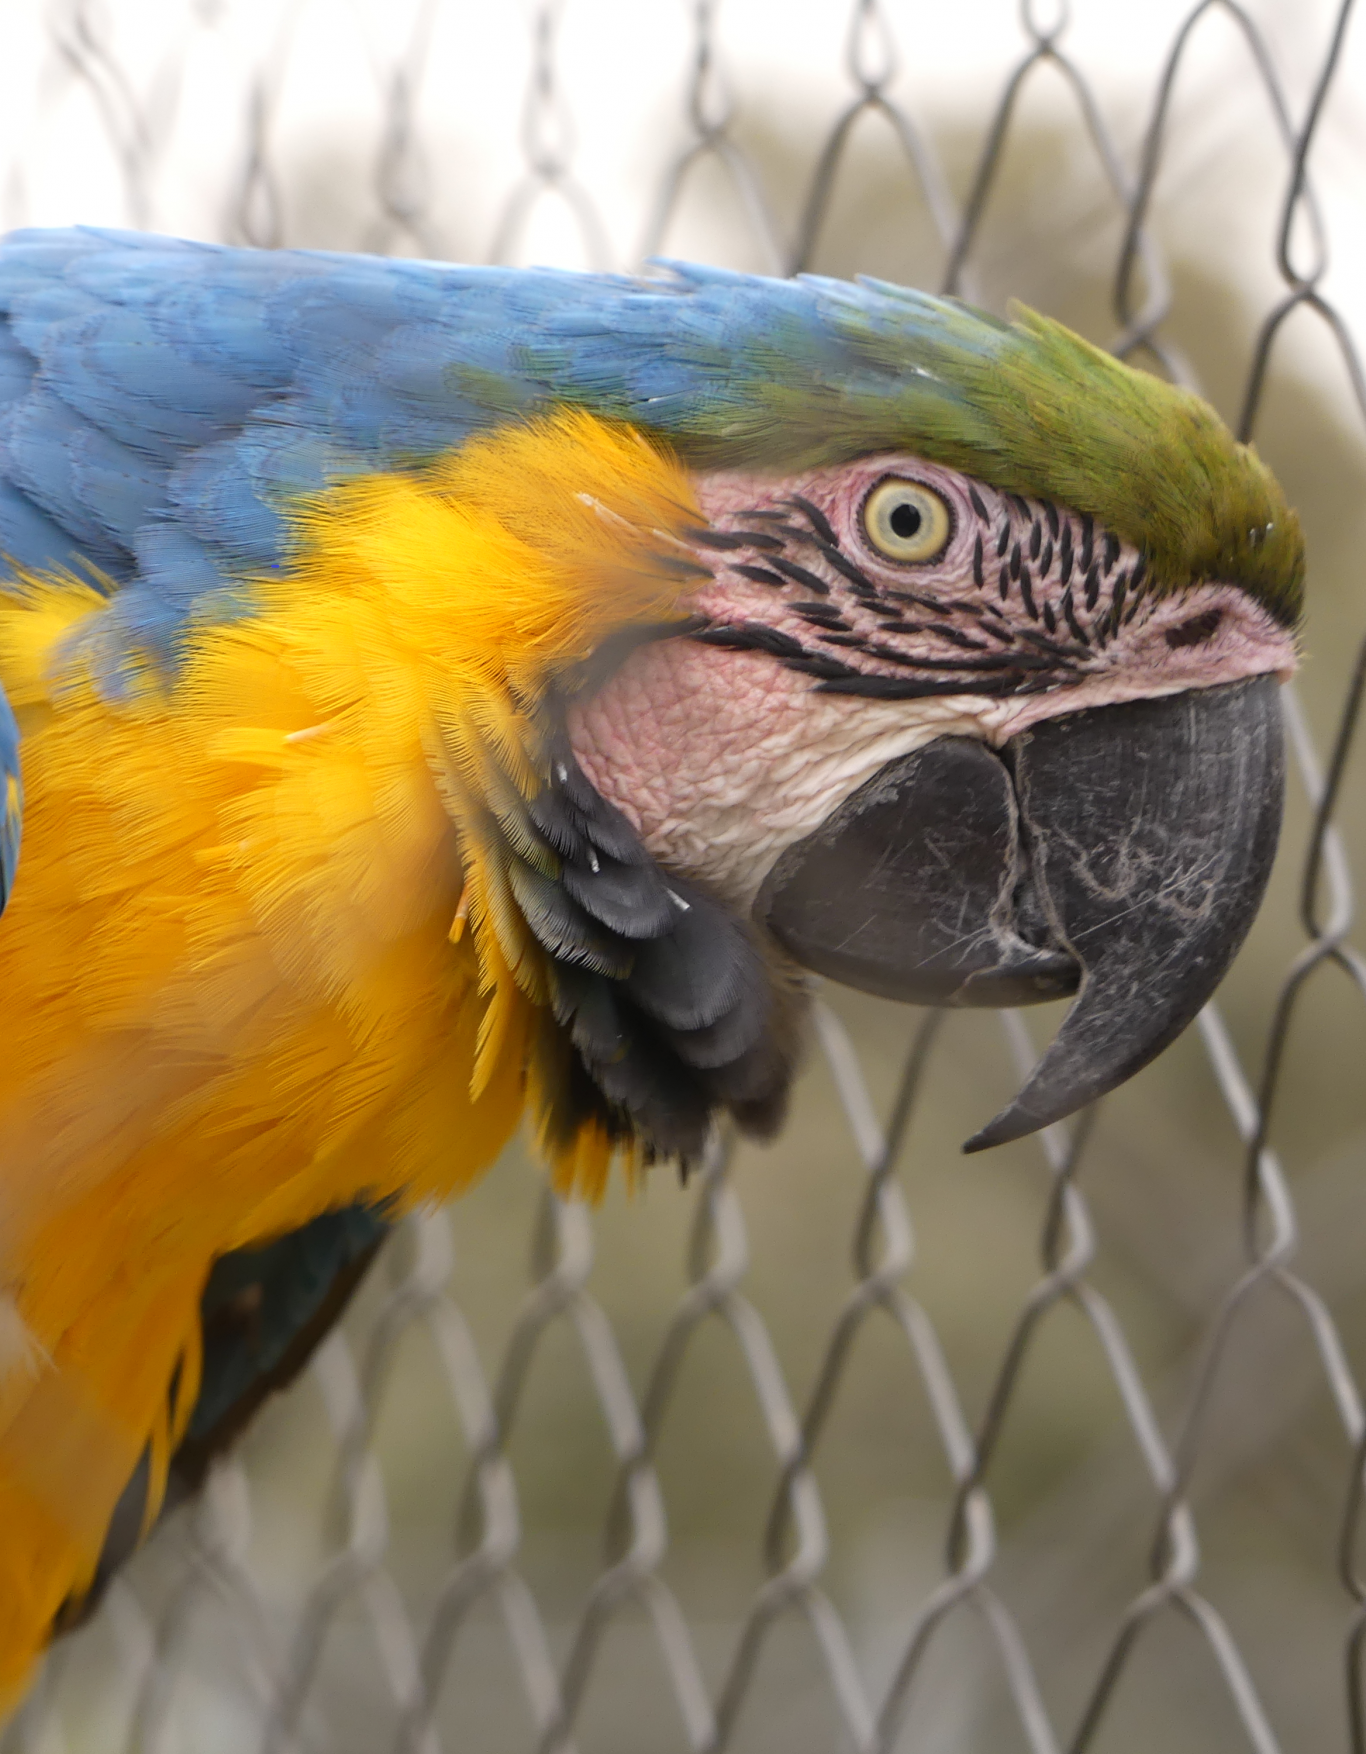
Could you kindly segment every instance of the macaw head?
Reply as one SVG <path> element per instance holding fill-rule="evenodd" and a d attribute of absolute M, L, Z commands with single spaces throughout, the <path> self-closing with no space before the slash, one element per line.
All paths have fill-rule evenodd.
<path fill-rule="evenodd" d="M 521 321 L 495 374 L 482 351 L 444 367 L 444 383 L 494 411 L 426 484 L 514 545 L 460 563 L 471 584 L 439 643 L 464 691 L 443 783 L 463 833 L 467 912 L 493 999 L 480 1036 L 484 1067 L 510 1038 L 496 994 L 514 982 L 540 1018 L 528 1061 L 533 1106 L 565 1183 L 595 1184 L 605 1142 L 689 1158 L 720 1109 L 761 1134 L 777 1126 L 797 1049 L 807 970 L 920 1005 L 1016 1005 L 1075 994 L 1073 1006 L 1023 1092 L 969 1147 L 1008 1140 L 1061 1118 L 1131 1076 L 1188 1024 L 1213 991 L 1252 921 L 1276 847 L 1283 783 L 1276 682 L 1292 671 L 1304 573 L 1301 531 L 1270 473 L 1198 397 L 1137 371 L 1029 311 L 1006 324 L 958 304 L 874 283 L 776 282 L 688 268 L 672 283 L 499 279 L 500 316 Z M 386 572 L 417 579 L 427 613 L 426 563 L 385 549 Z M 497 654 L 501 694 L 480 654 Z"/>
<path fill-rule="evenodd" d="M 1132 521 L 1122 533 L 1087 509 L 989 483 L 911 452 L 887 452 L 777 478 L 738 472 L 702 476 L 697 491 L 709 525 L 695 539 L 714 569 L 689 605 L 706 623 L 688 639 L 645 646 L 570 717 L 573 752 L 597 791 L 628 815 L 652 853 L 765 930 L 800 965 L 881 996 L 928 1005 L 1013 1006 L 1078 994 L 1060 1032 L 1021 1096 L 969 1145 L 998 1144 L 1061 1118 L 1138 1071 L 1190 1021 L 1224 973 L 1261 900 L 1279 832 L 1283 772 L 1275 680 L 1294 666 L 1289 619 L 1225 568 L 1182 577 L 1163 565 Z M 1269 496 L 1252 538 L 1283 528 L 1288 513 Z"/>

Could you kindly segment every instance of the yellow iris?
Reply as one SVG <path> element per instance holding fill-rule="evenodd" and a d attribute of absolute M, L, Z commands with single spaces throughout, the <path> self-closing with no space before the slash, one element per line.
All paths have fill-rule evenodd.
<path fill-rule="evenodd" d="M 864 504 L 862 518 L 865 536 L 873 548 L 887 559 L 906 564 L 921 564 L 937 559 L 943 553 L 953 532 L 953 517 L 946 499 L 922 483 L 901 477 L 886 477 L 872 489 Z"/>

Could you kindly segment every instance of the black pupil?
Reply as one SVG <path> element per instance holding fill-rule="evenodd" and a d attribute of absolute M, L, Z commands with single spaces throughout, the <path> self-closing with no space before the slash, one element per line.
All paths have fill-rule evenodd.
<path fill-rule="evenodd" d="M 891 528 L 896 536 L 904 540 L 914 537 L 920 530 L 922 523 L 922 513 L 913 503 L 903 502 L 894 509 L 890 517 Z"/>

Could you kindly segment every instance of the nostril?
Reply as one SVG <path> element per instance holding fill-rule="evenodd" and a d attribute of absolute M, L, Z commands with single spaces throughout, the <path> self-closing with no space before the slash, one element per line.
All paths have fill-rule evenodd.
<path fill-rule="evenodd" d="M 1175 649 L 1205 643 L 1217 632 L 1222 620 L 1222 610 L 1212 608 L 1166 631 L 1165 638 L 1169 647 Z"/>

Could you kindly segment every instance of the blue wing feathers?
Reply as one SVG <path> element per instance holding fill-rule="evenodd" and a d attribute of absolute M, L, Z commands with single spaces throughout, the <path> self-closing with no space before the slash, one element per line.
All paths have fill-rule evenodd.
<path fill-rule="evenodd" d="M 31 354 L 19 344 L 7 327 L 0 326 L 0 407 L 26 394 L 31 388 L 36 364 Z"/>
<path fill-rule="evenodd" d="M 147 460 L 95 427 L 81 425 L 68 439 L 71 490 L 77 502 L 96 525 L 105 541 L 122 555 L 130 554 L 136 533 L 157 515 L 164 493 L 162 472 L 149 466 Z"/>
<path fill-rule="evenodd" d="M 0 441 L 0 554 L 23 567 L 35 570 L 55 566 L 71 569 L 80 567 L 81 551 L 73 533 L 48 516 L 11 480 L 4 479 L 7 469 L 2 441 Z"/>
<path fill-rule="evenodd" d="M 281 483 L 272 494 L 272 485 L 261 469 L 264 447 L 245 439 L 222 441 L 194 452 L 165 480 L 165 499 L 172 515 L 199 541 L 220 548 L 226 559 L 244 569 L 273 564 L 285 536 L 283 518 L 273 499 L 281 492 Z M 291 471 L 287 490 L 301 493 L 322 485 L 322 471 L 301 469 Z"/>
<path fill-rule="evenodd" d="M 25 398 L 11 402 L 0 415 L 0 465 L 9 481 L 69 534 L 81 552 L 100 568 L 128 557 L 128 542 L 119 543 L 93 503 L 99 496 L 90 466 L 105 436 L 82 421 L 65 402 L 38 386 Z M 136 523 L 126 532 L 129 541 L 137 528 Z"/>

